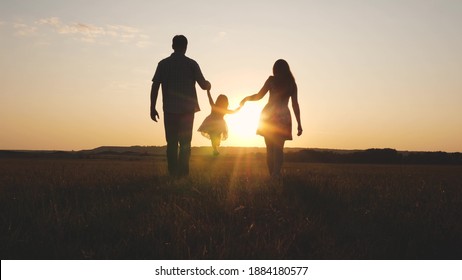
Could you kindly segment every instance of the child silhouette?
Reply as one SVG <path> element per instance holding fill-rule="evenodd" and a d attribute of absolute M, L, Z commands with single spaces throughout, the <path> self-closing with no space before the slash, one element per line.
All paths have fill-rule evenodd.
<path fill-rule="evenodd" d="M 207 90 L 207 94 L 211 108 L 211 114 L 206 117 L 200 126 L 198 130 L 205 137 L 211 140 L 213 151 L 214 156 L 219 156 L 218 148 L 222 140 L 226 140 L 228 137 L 228 128 L 226 123 L 224 119 L 224 115 L 229 114 L 233 114 L 240 110 L 241 106 L 234 110 L 228 109 L 229 102 L 227 96 L 222 94 L 217 97 L 216 102 L 213 101 L 211 94 L 209 90 Z"/>

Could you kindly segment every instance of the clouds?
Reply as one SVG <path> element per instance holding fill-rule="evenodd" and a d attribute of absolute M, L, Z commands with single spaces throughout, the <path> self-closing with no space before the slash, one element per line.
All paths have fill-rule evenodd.
<path fill-rule="evenodd" d="M 87 43 L 104 44 L 104 45 L 121 43 L 124 44 L 131 44 L 141 48 L 151 46 L 150 37 L 137 28 L 125 25 L 109 24 L 99 26 L 93 24 L 78 22 L 69 23 L 63 21 L 57 17 L 50 17 L 48 18 L 42 18 L 31 23 L 19 22 L 15 22 L 11 24 L 15 35 L 21 37 L 45 37 L 53 34 Z M 5 25 L 6 23 L 1 24 Z"/>
<path fill-rule="evenodd" d="M 14 23 L 13 25 L 15 32 L 16 35 L 21 36 L 30 36 L 34 35 L 37 31 L 37 27 L 28 25 L 23 23 Z"/>

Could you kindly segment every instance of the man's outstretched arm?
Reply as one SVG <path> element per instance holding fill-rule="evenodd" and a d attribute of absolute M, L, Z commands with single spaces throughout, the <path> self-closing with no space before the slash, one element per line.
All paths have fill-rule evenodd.
<path fill-rule="evenodd" d="M 211 89 L 211 83 L 205 79 L 203 75 L 199 65 L 194 60 L 195 72 L 195 78 L 200 87 L 204 90 L 210 91 Z"/>

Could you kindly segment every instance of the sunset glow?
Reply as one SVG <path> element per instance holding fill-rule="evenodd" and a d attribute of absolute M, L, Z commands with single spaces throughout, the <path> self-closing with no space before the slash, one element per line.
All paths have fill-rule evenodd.
<path fill-rule="evenodd" d="M 261 104 L 252 103 L 248 102 L 238 113 L 226 116 L 227 125 L 228 123 L 230 141 L 234 142 L 236 146 L 260 146 L 264 143 L 262 138 L 256 135 L 260 113 L 262 108 Z"/>

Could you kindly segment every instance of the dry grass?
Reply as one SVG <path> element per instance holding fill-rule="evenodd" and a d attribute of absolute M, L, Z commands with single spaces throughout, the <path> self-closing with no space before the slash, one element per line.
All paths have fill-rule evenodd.
<path fill-rule="evenodd" d="M 460 222 L 460 212 L 462 208 L 462 166 L 427 166 L 304 164 L 286 163 L 284 180 L 277 181 L 267 178 L 264 159 L 245 156 L 217 158 L 193 157 L 190 178 L 172 180 L 166 174 L 165 160 L 152 158 L 135 160 L 111 159 L 54 160 L 50 159 L 0 159 L 0 254 L 2 259 L 460 259 L 462 255 L 462 226 Z"/>

